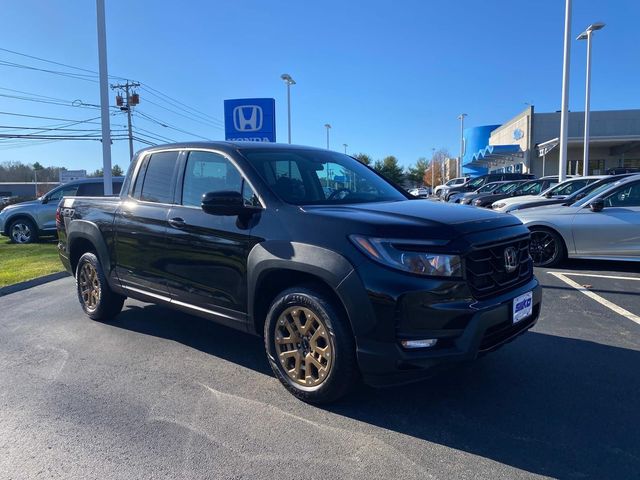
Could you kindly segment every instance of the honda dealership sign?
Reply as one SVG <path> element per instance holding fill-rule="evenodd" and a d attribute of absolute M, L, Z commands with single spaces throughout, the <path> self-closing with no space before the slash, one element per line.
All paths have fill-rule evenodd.
<path fill-rule="evenodd" d="M 272 142 L 276 142 L 275 111 L 275 100 L 270 98 L 261 98 L 257 99 L 237 99 L 224 101 L 225 133 L 225 139 L 228 141 L 251 141 Z"/>

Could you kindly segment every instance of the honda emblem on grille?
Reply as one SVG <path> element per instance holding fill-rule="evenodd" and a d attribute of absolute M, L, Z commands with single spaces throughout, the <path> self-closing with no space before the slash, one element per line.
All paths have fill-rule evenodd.
<path fill-rule="evenodd" d="M 513 247 L 506 247 L 504 253 L 505 269 L 507 273 L 511 273 L 515 271 L 518 265 L 518 254 L 517 250 Z"/>

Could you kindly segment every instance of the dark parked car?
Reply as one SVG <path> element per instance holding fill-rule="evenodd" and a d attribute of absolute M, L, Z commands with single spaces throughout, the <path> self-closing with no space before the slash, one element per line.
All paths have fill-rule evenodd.
<path fill-rule="evenodd" d="M 491 182 L 493 183 L 488 183 L 476 190 L 471 192 L 460 192 L 449 196 L 448 202 L 453 203 L 468 204 L 467 199 L 474 197 L 479 194 L 486 193 L 490 193 L 494 191 L 501 186 L 505 182 Z"/>
<path fill-rule="evenodd" d="M 264 338 L 268 360 L 277 378 L 294 396 L 309 402 L 327 402 L 343 396 L 362 379 L 371 385 L 386 385 L 423 378 L 437 366 L 472 359 L 505 343 L 534 326 L 540 313 L 541 288 L 534 276 L 529 250 L 529 231 L 513 216 L 416 199 L 352 157 L 328 150 L 277 144 L 212 142 L 176 144 L 142 150 L 131 164 L 119 198 L 64 197 L 57 214 L 60 256 L 65 268 L 77 278 L 77 296 L 88 317 L 107 322 L 120 312 L 126 296 L 182 310 Z M 337 181 L 329 172 L 342 172 L 339 178 L 350 181 Z M 328 184 L 333 190 L 328 195 L 322 187 Z"/>
<path fill-rule="evenodd" d="M 465 204 L 469 204 L 477 206 L 487 206 L 485 198 L 492 199 L 490 198 L 497 199 L 512 195 L 514 191 L 528 181 L 525 180 L 519 180 L 515 181 L 506 181 L 500 182 L 498 187 L 489 192 L 481 192 L 471 195 L 465 193 L 465 197 L 461 203 Z M 493 200 L 487 205 L 490 206 Z"/>
<path fill-rule="evenodd" d="M 618 167 L 614 168 L 608 169 L 606 173 L 609 175 L 616 175 L 630 173 L 640 173 L 640 168 L 638 167 Z"/>
<path fill-rule="evenodd" d="M 55 214 L 58 203 L 63 196 L 104 196 L 103 178 L 91 178 L 73 181 L 57 187 L 35 200 L 18 203 L 5 207 L 0 213 L 0 233 L 10 238 L 12 242 L 23 244 L 35 242 L 40 236 L 51 236 L 56 234 Z M 119 194 L 124 178 L 114 176 L 112 186 L 114 196 Z"/>
<path fill-rule="evenodd" d="M 486 184 L 499 181 L 529 179 L 534 179 L 535 175 L 531 174 L 513 173 L 492 173 L 483 175 L 477 177 L 462 185 L 460 185 L 449 187 L 443 190 L 441 197 L 447 202 L 451 195 L 461 192 L 471 192 L 476 190 Z"/>

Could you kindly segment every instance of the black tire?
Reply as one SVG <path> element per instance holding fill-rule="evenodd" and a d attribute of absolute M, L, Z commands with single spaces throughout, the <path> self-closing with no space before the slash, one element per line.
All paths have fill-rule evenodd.
<path fill-rule="evenodd" d="M 290 393 L 303 401 L 314 404 L 329 403 L 347 395 L 352 388 L 359 384 L 360 374 L 356 358 L 354 337 L 347 320 L 331 300 L 324 295 L 310 288 L 299 287 L 285 290 L 275 298 L 268 312 L 264 328 L 264 339 L 268 360 L 275 375 Z M 290 343 L 286 345 L 276 345 L 276 334 L 283 341 L 294 336 L 290 329 L 288 337 L 282 339 L 282 331 L 293 324 L 284 318 L 293 319 L 297 308 L 305 312 L 305 326 L 310 321 L 310 328 L 319 325 L 312 335 L 307 332 L 307 348 L 311 349 L 305 354 L 305 345 Z M 302 364 L 304 359 L 305 378 L 319 382 L 309 387 L 302 384 L 303 380 L 299 377 L 295 381 L 293 372 L 295 367 L 287 371 L 285 361 L 292 360 L 295 365 Z M 319 336 L 315 341 L 316 348 L 319 343 L 328 345 L 331 356 L 326 359 L 319 353 L 312 343 L 317 334 L 324 334 L 326 326 L 326 337 Z M 320 361 L 331 362 L 325 364 L 329 369 L 321 371 L 316 368 L 314 363 L 307 360 L 311 356 L 317 354 Z M 314 320 L 309 319 L 308 312 L 316 316 Z M 292 348 L 286 352 L 278 351 L 286 348 Z M 300 358 L 293 358 L 297 352 Z M 304 339 L 302 335 L 296 338 Z M 282 355 L 290 354 L 287 358 Z M 280 322 L 287 322 L 286 326 Z"/>
<path fill-rule="evenodd" d="M 36 242 L 38 238 L 37 228 L 33 221 L 27 218 L 19 218 L 12 221 L 9 226 L 8 231 L 11 243 L 22 244 L 27 244 Z"/>
<path fill-rule="evenodd" d="M 108 321 L 115 317 L 122 309 L 126 297 L 118 294 L 112 291 L 109 286 L 102 267 L 96 255 L 92 252 L 87 252 L 82 255 L 79 260 L 76 269 L 76 277 L 77 293 L 79 301 L 85 313 L 94 320 L 103 321 Z"/>
<path fill-rule="evenodd" d="M 567 250 L 563 239 L 558 233 L 550 229 L 538 228 L 530 228 L 531 234 L 530 254 L 533 260 L 534 266 L 539 267 L 553 267 L 558 265 L 564 261 L 567 256 Z"/>

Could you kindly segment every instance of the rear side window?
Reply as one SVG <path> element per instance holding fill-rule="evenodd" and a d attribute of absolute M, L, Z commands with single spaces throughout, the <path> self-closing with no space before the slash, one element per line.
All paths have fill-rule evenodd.
<path fill-rule="evenodd" d="M 104 196 L 104 186 L 103 182 L 92 182 L 90 183 L 86 183 L 80 184 L 78 191 L 76 195 L 79 196 Z M 119 195 L 122 186 L 122 182 L 112 182 L 112 191 L 113 195 Z"/>
<path fill-rule="evenodd" d="M 79 196 L 101 196 L 104 194 L 103 183 L 94 182 L 88 183 L 80 184 L 77 194 Z"/>
<path fill-rule="evenodd" d="M 176 150 L 171 152 L 161 152 L 152 154 L 148 161 L 146 171 L 142 180 L 142 187 L 140 191 L 140 200 L 159 203 L 173 203 L 175 184 L 175 171 L 178 155 Z M 136 183 L 136 191 L 138 186 L 140 179 Z"/>
<path fill-rule="evenodd" d="M 73 184 L 71 185 L 67 185 L 54 191 L 47 196 L 49 202 L 59 201 L 62 197 L 67 196 L 73 196 L 77 195 L 79 184 Z"/>

